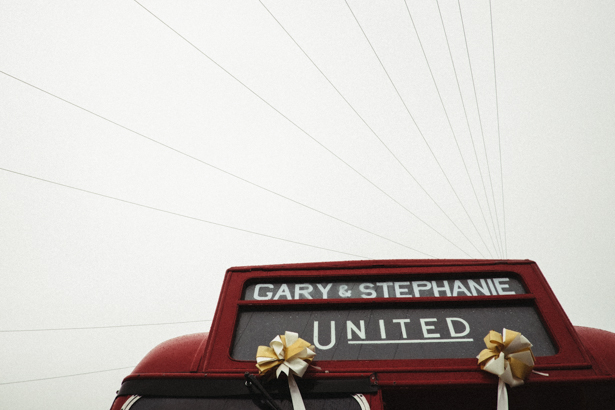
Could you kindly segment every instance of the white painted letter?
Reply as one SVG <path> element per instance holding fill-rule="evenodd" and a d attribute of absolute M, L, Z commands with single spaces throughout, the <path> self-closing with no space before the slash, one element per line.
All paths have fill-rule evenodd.
<path fill-rule="evenodd" d="M 395 323 L 399 323 L 401 328 L 402 336 L 403 338 L 407 338 L 406 328 L 405 327 L 405 323 L 409 323 L 410 321 L 410 319 L 393 319 L 394 324 Z"/>
<path fill-rule="evenodd" d="M 386 339 L 386 332 L 384 324 L 384 320 L 380 319 L 379 322 L 381 337 L 382 339 Z"/>
<path fill-rule="evenodd" d="M 286 296 L 287 299 L 291 300 L 292 298 L 290 291 L 287 284 L 282 284 L 280 288 L 274 297 L 274 300 L 278 300 L 281 296 Z"/>
<path fill-rule="evenodd" d="M 451 337 L 461 337 L 467 335 L 470 331 L 470 327 L 468 323 L 464 320 L 460 318 L 446 318 L 447 321 Z M 454 328 L 453 321 L 457 321 L 462 323 L 465 325 L 465 329 L 466 330 L 461 333 L 457 333 Z"/>
<path fill-rule="evenodd" d="M 378 295 L 377 294 L 373 289 L 374 285 L 370 283 L 364 283 L 359 286 L 360 290 L 364 293 L 360 296 L 363 298 L 374 298 Z"/>
<path fill-rule="evenodd" d="M 497 293 L 493 283 L 492 279 L 487 279 L 487 281 L 489 285 L 491 292 L 492 295 L 496 295 Z"/>
<path fill-rule="evenodd" d="M 498 291 L 499 296 L 500 295 L 512 295 L 516 294 L 515 291 L 505 291 L 504 288 L 509 288 L 509 284 L 503 284 L 500 282 L 504 281 L 508 282 L 510 278 L 495 278 L 493 280 Z"/>
<path fill-rule="evenodd" d="M 451 296 L 450 289 L 448 283 L 448 281 L 444 280 L 443 282 L 444 286 L 442 287 L 437 287 L 437 285 L 436 281 L 432 281 L 432 287 L 434 292 L 434 296 L 439 297 L 439 291 L 443 290 L 446 292 L 446 296 Z"/>
<path fill-rule="evenodd" d="M 472 296 L 471 294 L 464 286 L 459 280 L 455 280 L 454 284 L 453 295 L 454 297 L 458 296 L 458 292 L 462 292 L 466 294 L 468 296 Z"/>
<path fill-rule="evenodd" d="M 380 282 L 375 285 L 382 286 L 383 290 L 383 294 L 385 298 L 389 298 L 388 287 L 389 286 L 394 284 L 391 282 Z"/>
<path fill-rule="evenodd" d="M 472 292 L 472 295 L 477 296 L 477 292 L 476 291 L 477 289 L 481 291 L 484 295 L 490 295 L 488 287 L 484 279 L 480 279 L 480 282 L 482 286 L 480 286 L 475 282 L 472 280 L 468 280 L 468 283 L 470 288 Z"/>
<path fill-rule="evenodd" d="M 273 289 L 275 287 L 271 284 L 259 284 L 255 286 L 254 295 L 254 299 L 257 300 L 267 300 L 271 299 L 272 295 L 272 292 L 267 292 L 266 291 L 265 296 L 260 296 L 259 293 L 260 288 L 265 288 L 265 287 Z"/>
<path fill-rule="evenodd" d="M 314 340 L 314 346 L 318 348 L 318 349 L 327 350 L 331 348 L 335 345 L 336 341 L 335 326 L 335 322 L 333 321 L 330 322 L 331 324 L 330 343 L 326 346 L 320 345 L 319 340 L 319 332 L 318 321 L 314 321 L 314 330 L 313 334 Z"/>
<path fill-rule="evenodd" d="M 427 290 L 431 288 L 431 283 L 427 281 L 417 281 L 412 283 L 415 297 L 420 297 L 420 291 L 423 290 Z"/>
<path fill-rule="evenodd" d="M 327 299 L 327 295 L 329 290 L 332 286 L 332 283 L 328 283 L 326 287 L 322 288 L 324 287 L 320 284 L 317 284 L 317 286 L 320 290 L 322 293 L 323 299 Z"/>
<path fill-rule="evenodd" d="M 409 282 L 395 282 L 394 284 L 395 292 L 395 296 L 398 297 L 411 297 L 411 296 L 408 292 L 409 290 L 405 288 L 401 288 L 401 286 L 407 286 L 411 283 Z"/>
<path fill-rule="evenodd" d="M 361 339 L 365 339 L 365 327 L 364 320 L 360 320 L 360 331 L 351 321 L 347 321 L 347 338 L 348 340 L 352 339 L 352 335 L 351 331 L 354 331 Z"/>
<path fill-rule="evenodd" d="M 300 295 L 306 296 L 305 297 L 305 299 L 312 299 L 310 292 L 314 291 L 312 285 L 308 284 L 296 284 L 295 287 L 295 298 L 296 300 L 300 299 Z"/>
<path fill-rule="evenodd" d="M 429 318 L 427 319 L 420 319 L 422 329 L 424 337 L 427 338 L 439 338 L 441 334 L 437 333 L 433 333 L 431 334 L 427 332 L 429 329 L 433 329 L 436 327 L 434 326 L 430 326 L 426 325 L 426 322 L 431 321 L 437 321 L 437 318 Z"/>

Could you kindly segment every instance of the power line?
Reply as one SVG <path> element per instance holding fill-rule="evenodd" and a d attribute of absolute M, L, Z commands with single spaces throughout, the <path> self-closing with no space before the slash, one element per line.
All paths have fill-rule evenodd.
<path fill-rule="evenodd" d="M 490 167 L 482 122 L 482 119 L 478 100 L 478 96 L 476 90 L 475 82 L 470 54 L 468 45 L 467 38 L 460 1 L 458 0 L 458 5 L 460 17 L 463 33 L 466 50 L 474 93 L 480 127 L 483 145 L 487 167 L 491 190 L 495 208 L 495 197 L 491 175 Z M 499 231 L 499 220 L 497 225 Z M 502 248 L 500 243 L 500 249 Z"/>
<path fill-rule="evenodd" d="M 416 35 L 423 55 L 439 99 L 456 146 L 461 159 L 473 192 L 492 243 L 497 254 L 497 246 L 495 243 L 485 216 L 484 211 L 479 198 L 464 157 L 462 152 L 455 132 L 445 105 L 440 91 L 423 45 L 422 41 L 408 5 L 407 0 L 403 0 Z M 492 225 L 494 223 L 488 200 L 487 201 L 487 205 L 491 218 Z"/>
<path fill-rule="evenodd" d="M 0 330 L 0 333 L 7 333 L 30 332 L 60 331 L 88 330 L 95 329 L 125 328 L 130 327 L 140 327 L 153 326 L 172 325 L 194 323 L 209 322 L 213 321 L 208 319 L 209 320 L 200 320 L 188 321 L 172 322 L 156 323 L 140 324 L 118 325 L 100 326 L 82 327 L 60 328 L 27 329 L 5 330 Z"/>
<path fill-rule="evenodd" d="M 333 252 L 357 257 L 365 259 L 373 259 L 368 257 L 337 250 L 283 238 L 257 232 L 211 221 L 174 212 L 138 203 L 107 195 L 98 193 L 80 188 L 52 181 L 0 167 L 0 170 L 56 185 L 97 196 L 102 197 L 152 210 L 193 220 L 225 228 L 273 239 L 295 244 Z"/>
<path fill-rule="evenodd" d="M 448 50 L 451 61 L 454 74 L 466 122 L 469 134 L 472 147 L 479 171 L 481 181 L 485 195 L 486 200 L 489 211 L 491 213 L 489 202 L 483 176 L 482 168 L 479 161 L 477 152 L 472 131 L 470 124 L 468 115 L 461 89 L 458 75 L 452 54 L 450 44 L 446 30 L 444 22 L 438 1 L 436 1 L 437 6 Z"/>
<path fill-rule="evenodd" d="M 488 197 L 488 194 L 484 179 L 482 167 L 479 160 L 473 133 L 470 124 L 466 106 L 460 84 L 455 62 L 452 53 L 448 36 L 439 3 L 439 1 L 436 1 L 442 27 L 447 46 L 448 51 L 456 82 L 458 91 L 466 122 L 475 159 L 479 170 L 480 178 L 488 209 L 493 223 L 493 218 Z"/>
<path fill-rule="evenodd" d="M 488 196 L 488 192 L 485 183 L 485 179 L 480 161 L 478 155 L 474 138 L 468 115 L 466 106 L 460 84 L 456 66 L 453 56 L 448 35 L 439 3 L 439 1 L 436 1 L 438 11 L 445 40 L 446 40 L 448 52 L 456 82 L 458 92 L 462 106 L 474 155 L 479 172 L 481 182 L 487 206 L 494 229 L 495 233 L 495 226 Z M 496 210 L 496 221 L 497 219 L 497 208 Z M 495 207 L 495 201 L 494 203 L 494 209 Z"/>
<path fill-rule="evenodd" d="M 321 142 L 296 123 L 266 100 L 260 95 L 226 69 L 195 45 L 159 17 L 136 0 L 133 0 L 140 6 L 170 30 L 192 47 L 227 74 L 247 90 L 281 116 L 292 125 L 338 160 L 355 173 L 415 218 L 420 221 L 461 251 L 466 255 L 470 257 L 470 255 L 433 227 L 410 210 L 368 178 Z M 433 257 L 431 254 L 427 256 Z"/>
<path fill-rule="evenodd" d="M 419 134 L 428 148 L 434 159 L 457 199 L 490 255 L 491 253 L 481 234 L 460 198 L 434 152 L 415 119 L 402 96 L 375 49 L 370 40 L 352 9 L 347 0 L 344 0 L 350 12 L 369 45 L 382 68 L 403 105 Z"/>
<path fill-rule="evenodd" d="M 501 187 L 502 206 L 503 218 L 503 229 L 504 255 L 507 259 L 506 223 L 503 177 L 503 170 L 500 127 L 499 110 L 497 84 L 497 76 L 495 52 L 494 35 L 493 28 L 492 5 L 490 0 L 489 2 L 491 35 L 493 60 L 494 83 L 496 106 L 496 112 L 499 156 L 500 167 Z M 498 216 L 494 198 L 494 206 L 496 214 L 496 219 Z M 501 230 L 499 235 L 502 235 Z"/>
<path fill-rule="evenodd" d="M 319 210 L 315 208 L 274 191 L 249 180 L 218 167 L 173 147 L 127 127 L 99 114 L 34 85 L 19 78 L 0 70 L 1 73 L 20 82 L 46 94 L 97 117 L 149 141 L 211 168 L 274 195 L 332 219 L 372 235 L 429 257 L 434 257 L 434 256 L 384 236 L 358 226 L 342 219 Z"/>
<path fill-rule="evenodd" d="M 66 375 L 49 377 L 43 378 L 24 380 L 17 381 L 5 382 L 0 383 L 0 385 L 7 385 L 24 383 L 49 380 L 55 379 L 72 377 L 81 376 L 100 373 L 115 371 L 120 370 L 131 369 L 136 366 L 130 366 L 126 367 L 110 369 L 95 371 Z"/>
<path fill-rule="evenodd" d="M 444 210 L 440 205 L 414 176 L 375 131 L 367 122 L 364 118 L 347 99 L 324 72 L 320 68 L 295 39 L 262 1 L 263 0 L 259 0 L 260 3 L 282 29 L 299 49 L 331 86 L 349 107 L 357 116 L 369 130 L 385 148 L 396 161 L 423 191 L 428 197 L 475 249 L 482 256 L 480 251 L 461 229 Z"/>

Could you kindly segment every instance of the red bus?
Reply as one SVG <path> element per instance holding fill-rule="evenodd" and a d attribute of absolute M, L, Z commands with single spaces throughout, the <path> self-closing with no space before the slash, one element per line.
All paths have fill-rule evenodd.
<path fill-rule="evenodd" d="M 510 409 L 615 409 L 615 333 L 572 325 L 536 264 L 528 260 L 385 260 L 237 267 L 227 271 L 210 332 L 183 336 L 164 342 L 152 350 L 124 380 L 111 410 L 298 409 L 364 409 L 382 410 L 411 409 L 502 409 L 499 387 L 504 386 Z M 502 332 L 503 338 L 516 338 L 497 351 L 493 359 L 506 358 L 506 368 L 514 368 L 514 354 L 504 353 L 519 340 L 529 340 L 535 364 L 523 376 L 524 384 L 513 388 L 499 381 L 504 379 L 482 369 L 476 358 L 486 347 L 485 337 L 495 335 L 491 331 Z M 259 376 L 257 356 L 274 348 L 298 336 L 306 342 L 303 352 L 315 351 L 315 356 L 303 357 L 305 374 L 288 377 L 279 370 L 293 360 L 282 359 L 266 374 Z M 298 388 L 301 402 L 293 404 L 292 392 Z M 288 352 L 299 344 L 288 343 Z"/>

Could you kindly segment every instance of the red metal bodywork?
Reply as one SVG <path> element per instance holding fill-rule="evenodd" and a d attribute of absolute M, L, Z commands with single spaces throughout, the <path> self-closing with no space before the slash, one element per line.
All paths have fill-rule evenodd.
<path fill-rule="evenodd" d="M 230 268 L 227 272 L 210 332 L 184 336 L 166 341 L 152 350 L 124 381 L 148 378 L 164 378 L 213 379 L 242 378 L 245 372 L 257 373 L 253 361 L 234 361 L 229 353 L 239 309 L 254 307 L 284 305 L 299 301 L 277 300 L 241 300 L 247 282 L 265 278 L 270 281 L 296 279 L 307 281 L 326 278 L 346 279 L 359 277 L 390 278 L 400 274 L 421 277 L 433 275 L 481 275 L 506 274 L 518 277 L 528 291 L 524 295 L 472 297 L 472 302 L 477 300 L 492 304 L 521 300 L 534 305 L 558 350 L 555 355 L 537 358 L 535 370 L 548 373 L 548 377 L 535 374 L 530 375 L 525 385 L 510 391 L 511 409 L 516 404 L 522 408 L 615 408 L 615 334 L 597 329 L 572 326 L 552 291 L 535 263 L 531 261 L 449 260 L 394 260 L 390 261 L 344 262 Z M 317 361 L 320 370 L 310 370 L 304 377 L 310 379 L 368 378 L 381 389 L 368 397 L 373 410 L 382 409 L 385 402 L 388 409 L 404 408 L 411 396 L 415 408 L 433 408 L 439 405 L 462 409 L 471 408 L 492 408 L 498 378 L 479 369 L 475 359 L 438 359 L 429 360 Z M 366 304 L 366 299 L 300 300 L 301 305 L 357 306 Z M 403 302 L 411 306 L 424 306 L 434 303 L 442 304 L 464 302 L 469 297 L 456 297 L 446 301 L 441 298 L 415 298 Z M 400 302 L 388 299 L 370 299 L 369 303 L 385 305 Z M 118 396 L 111 409 L 119 410 L 127 397 Z M 610 402 L 611 406 L 601 407 Z"/>

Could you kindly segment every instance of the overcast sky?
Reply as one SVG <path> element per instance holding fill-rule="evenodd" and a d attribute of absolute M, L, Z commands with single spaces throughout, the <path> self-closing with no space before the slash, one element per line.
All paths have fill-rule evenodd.
<path fill-rule="evenodd" d="M 535 259 L 573 324 L 615 331 L 613 312 L 615 225 L 612 209 L 615 191 L 615 3 L 611 1 L 494 1 L 495 78 L 489 2 L 461 0 L 461 17 L 457 1 L 408 1 L 408 9 L 403 1 L 157 1 L 34 1 L 0 0 L 0 355 L 0 407 L 27 409 L 108 409 L 124 376 L 151 348 L 170 337 L 208 330 L 225 270 L 232 266 L 359 259 L 450 258 Z M 189 321 L 196 323 L 96 329 L 13 332 L 6 331 L 134 325 Z M 92 372 L 98 373 L 22 383 L 12 383 Z"/>

